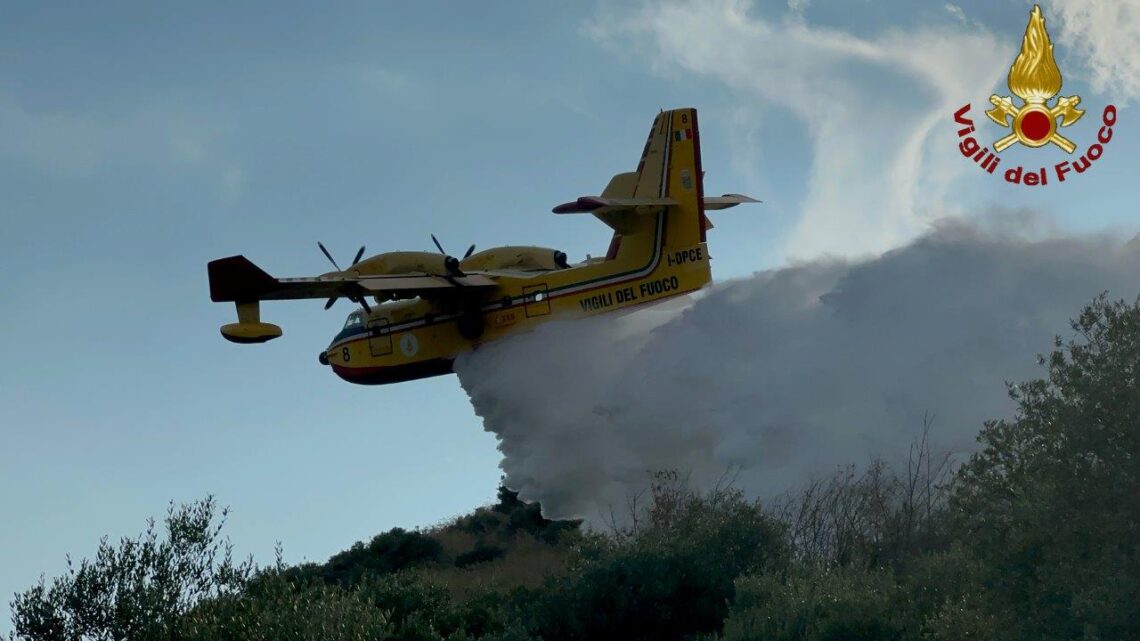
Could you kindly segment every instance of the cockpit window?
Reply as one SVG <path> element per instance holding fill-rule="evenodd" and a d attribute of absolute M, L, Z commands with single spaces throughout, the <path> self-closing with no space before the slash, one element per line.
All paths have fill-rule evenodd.
<path fill-rule="evenodd" d="M 363 321 L 361 312 L 357 311 L 350 314 L 347 319 L 344 327 L 345 329 L 361 325 Z"/>

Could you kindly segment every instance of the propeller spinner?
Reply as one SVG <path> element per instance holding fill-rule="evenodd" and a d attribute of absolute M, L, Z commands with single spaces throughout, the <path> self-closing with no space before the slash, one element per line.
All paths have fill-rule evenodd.
<path fill-rule="evenodd" d="M 445 256 L 445 265 L 449 272 L 456 276 L 462 276 L 464 275 L 459 266 L 460 259 L 457 259 L 446 252 L 434 234 L 431 234 L 431 239 L 440 253 Z M 476 246 L 472 243 L 463 256 L 463 260 L 469 257 L 474 253 Z"/>

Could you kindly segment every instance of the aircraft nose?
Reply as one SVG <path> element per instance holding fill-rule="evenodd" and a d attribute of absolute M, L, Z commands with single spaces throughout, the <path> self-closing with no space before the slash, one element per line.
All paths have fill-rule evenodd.
<path fill-rule="evenodd" d="M 317 358 L 321 365 L 328 366 L 329 362 L 327 351 L 322 351 Z"/>

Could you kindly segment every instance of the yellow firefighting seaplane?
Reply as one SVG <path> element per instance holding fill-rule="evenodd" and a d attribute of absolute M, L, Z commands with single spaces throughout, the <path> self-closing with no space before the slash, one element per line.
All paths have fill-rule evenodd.
<path fill-rule="evenodd" d="M 696 109 L 684 108 L 659 113 L 653 123 L 636 171 L 615 175 L 600 196 L 585 196 L 553 208 L 555 214 L 592 214 L 615 231 L 606 255 L 570 265 L 564 252 L 542 247 L 505 246 L 474 252 L 473 245 L 461 259 L 446 254 L 433 235 L 438 252 L 389 252 L 363 259 L 363 246 L 347 269 L 341 269 L 324 246 L 318 244 L 337 271 L 306 278 L 274 278 L 240 254 L 208 263 L 211 300 L 236 304 L 238 322 L 221 326 L 222 336 L 235 343 L 261 343 L 283 335 L 279 326 L 260 321 L 260 300 L 327 299 L 326 310 L 342 297 L 359 305 L 318 359 L 344 380 L 360 384 L 385 384 L 450 373 L 455 357 L 485 342 L 526 330 L 544 321 L 617 311 L 695 291 L 712 280 L 705 232 L 712 227 L 704 212 L 758 201 L 744 195 L 704 196 Z"/>

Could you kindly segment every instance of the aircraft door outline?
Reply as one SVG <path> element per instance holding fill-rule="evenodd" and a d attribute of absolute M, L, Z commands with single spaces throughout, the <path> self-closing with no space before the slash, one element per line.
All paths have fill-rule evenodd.
<path fill-rule="evenodd" d="M 551 311 L 549 299 L 548 288 L 546 283 L 542 283 L 523 287 L 524 307 L 525 315 L 529 318 L 549 315 Z"/>
<path fill-rule="evenodd" d="M 380 318 L 369 322 L 368 326 L 370 354 L 374 357 L 386 356 L 392 354 L 393 350 L 392 340 L 390 330 L 390 323 L 388 319 Z"/>

